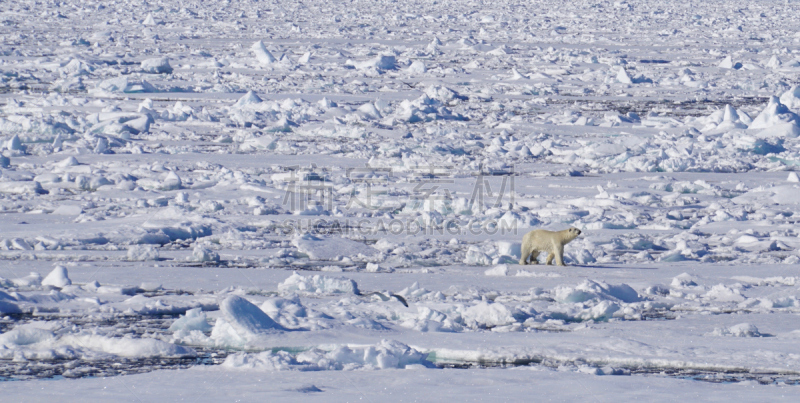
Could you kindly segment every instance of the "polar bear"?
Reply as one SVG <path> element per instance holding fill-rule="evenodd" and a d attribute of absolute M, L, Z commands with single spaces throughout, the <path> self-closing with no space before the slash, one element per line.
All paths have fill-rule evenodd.
<path fill-rule="evenodd" d="M 576 228 L 572 227 L 561 231 L 535 230 L 531 231 L 524 235 L 521 247 L 521 257 L 519 263 L 520 265 L 533 264 L 538 264 L 537 259 L 539 252 L 548 252 L 546 264 L 551 265 L 554 258 L 558 266 L 566 266 L 563 261 L 563 255 L 564 245 L 570 242 L 580 235 L 581 231 Z"/>

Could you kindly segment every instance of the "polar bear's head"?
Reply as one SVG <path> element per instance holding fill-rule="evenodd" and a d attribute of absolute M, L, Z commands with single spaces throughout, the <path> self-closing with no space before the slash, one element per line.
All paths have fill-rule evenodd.
<path fill-rule="evenodd" d="M 581 233 L 581 230 L 578 229 L 574 227 L 570 227 L 570 228 L 564 231 L 564 238 L 563 243 L 565 244 L 573 240 L 578 237 Z"/>

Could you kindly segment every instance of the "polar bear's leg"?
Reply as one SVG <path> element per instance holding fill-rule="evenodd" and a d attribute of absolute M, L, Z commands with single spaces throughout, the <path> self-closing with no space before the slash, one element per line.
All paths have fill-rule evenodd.
<path fill-rule="evenodd" d="M 519 263 L 521 265 L 526 265 L 531 252 L 528 245 L 527 244 L 526 240 L 524 238 L 523 243 L 521 249 L 521 257 Z"/>
<path fill-rule="evenodd" d="M 563 261 L 563 245 L 556 245 L 555 256 L 555 260 L 557 265 L 562 266 L 566 266 Z"/>
<path fill-rule="evenodd" d="M 539 251 L 534 249 L 534 250 L 531 251 L 530 256 L 530 263 L 528 264 L 538 264 L 538 257 Z"/>
<path fill-rule="evenodd" d="M 546 265 L 551 265 L 553 260 L 555 256 L 553 252 L 549 252 L 549 253 L 546 260 Z"/>

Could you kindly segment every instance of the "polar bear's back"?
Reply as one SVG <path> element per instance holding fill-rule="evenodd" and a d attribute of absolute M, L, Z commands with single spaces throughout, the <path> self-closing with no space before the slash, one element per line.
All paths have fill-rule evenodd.
<path fill-rule="evenodd" d="M 537 229 L 529 232 L 523 236 L 523 244 L 529 245 L 533 249 L 548 249 L 553 246 L 555 241 L 560 243 L 561 236 L 560 236 L 559 232 L 541 229 Z"/>
<path fill-rule="evenodd" d="M 570 242 L 582 233 L 577 229 L 573 227 L 560 231 L 552 231 L 541 229 L 531 231 L 524 235 L 523 240 L 523 245 L 528 245 L 529 249 L 548 250 L 552 248 L 556 245 L 562 246 Z"/>

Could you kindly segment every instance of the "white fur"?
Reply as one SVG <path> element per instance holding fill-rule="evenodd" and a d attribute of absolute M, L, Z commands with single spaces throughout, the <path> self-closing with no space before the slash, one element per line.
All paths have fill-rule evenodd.
<path fill-rule="evenodd" d="M 528 264 L 538 264 L 537 259 L 539 252 L 548 252 L 546 264 L 551 265 L 554 258 L 558 266 L 564 266 L 563 257 L 564 245 L 570 242 L 580 235 L 581 231 L 576 228 L 572 227 L 568 229 L 560 231 L 536 230 L 531 231 L 524 235 L 521 248 L 521 257 L 519 264 L 523 265 Z"/>

